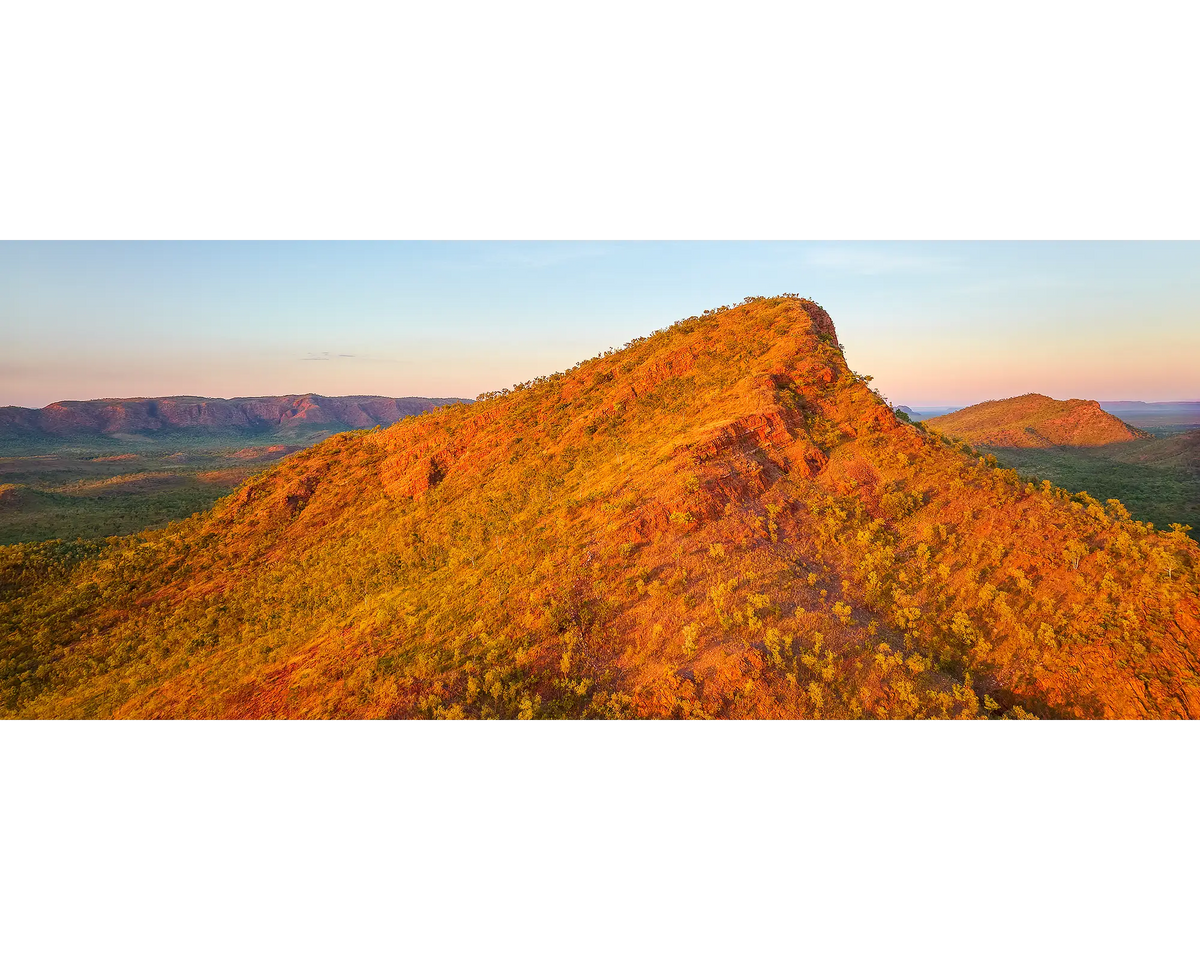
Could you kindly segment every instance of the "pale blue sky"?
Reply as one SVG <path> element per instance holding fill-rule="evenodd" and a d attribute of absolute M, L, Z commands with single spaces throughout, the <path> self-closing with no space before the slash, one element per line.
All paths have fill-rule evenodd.
<path fill-rule="evenodd" d="M 868 375 L 893 402 L 915 406 L 965 403 L 1035 391 L 1058 397 L 1161 400 L 1200 398 L 1200 243 L 296 243 L 38 243 L 0 242 L 0 404 L 39 406 L 56 400 L 184 394 L 230 397 L 304 392 L 465 397 L 549 373 L 691 314 L 751 295 L 796 292 L 822 302 L 835 321 L 851 367 Z"/>

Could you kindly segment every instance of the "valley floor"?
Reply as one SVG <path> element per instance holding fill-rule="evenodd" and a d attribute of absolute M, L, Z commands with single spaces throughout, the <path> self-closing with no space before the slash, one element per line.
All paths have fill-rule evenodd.
<path fill-rule="evenodd" d="M 140 444 L 101 450 L 65 446 L 16 451 L 6 456 L 0 450 L 0 545 L 53 539 L 98 538 L 125 535 L 171 522 L 207 509 L 253 474 L 301 447 L 283 444 L 206 448 Z"/>

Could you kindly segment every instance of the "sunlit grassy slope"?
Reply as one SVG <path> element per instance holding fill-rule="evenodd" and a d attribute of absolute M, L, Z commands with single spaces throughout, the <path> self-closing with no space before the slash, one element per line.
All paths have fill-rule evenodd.
<path fill-rule="evenodd" d="M 826 312 L 807 300 L 779 296 L 690 319 L 576 367 L 469 406 L 447 407 L 379 430 L 336 436 L 271 467 L 197 518 L 98 547 L 58 544 L 0 549 L 0 705 L 9 716 L 360 717 L 1022 717 L 1200 716 L 1200 550 L 1181 533 L 1153 533 L 1120 506 L 1029 484 L 900 419 L 847 365 Z"/>

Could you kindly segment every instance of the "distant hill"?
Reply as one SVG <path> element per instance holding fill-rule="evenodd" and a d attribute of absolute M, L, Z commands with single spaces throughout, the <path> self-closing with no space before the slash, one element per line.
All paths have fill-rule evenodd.
<path fill-rule="evenodd" d="M 1028 394 L 1019 397 L 976 404 L 953 413 L 927 420 L 926 424 L 949 436 L 982 446 L 1012 448 L 1066 446 L 1077 447 L 1096 447 L 1146 438 L 1150 435 L 1128 424 L 1102 409 L 1097 401 L 1075 399 L 1059 401 L 1040 394 Z"/>
<path fill-rule="evenodd" d="M 901 406 L 894 408 L 899 412 L 904 412 L 913 422 L 929 420 L 934 417 L 941 416 L 955 411 L 961 409 L 960 407 L 951 406 L 937 407 L 922 407 L 914 408 L 907 406 Z"/>
<path fill-rule="evenodd" d="M 1153 402 L 1124 400 L 1122 401 L 1099 401 L 1102 408 L 1109 412 L 1116 413 L 1122 413 L 1142 411 L 1187 411 L 1200 414 L 1200 401 L 1192 400 L 1180 401 Z"/>
<path fill-rule="evenodd" d="M 373 396 L 328 397 L 311 394 L 228 399 L 183 396 L 58 402 L 39 409 L 12 406 L 0 407 L 0 441 L 35 441 L 104 438 L 126 441 L 174 436 L 287 437 L 316 432 L 331 433 L 395 423 L 402 418 L 462 400 L 451 398 L 393 398 Z"/>
<path fill-rule="evenodd" d="M 343 434 L 278 461 L 206 511 L 166 527 L 104 542 L 54 542 L 0 547 L 0 715 L 35 717 L 821 717 L 1200 717 L 1200 549 L 1179 530 L 1166 534 L 1133 520 L 1123 505 L 1029 481 L 899 418 L 845 359 L 829 314 L 812 302 L 785 295 L 706 312 L 585 362 L 467 405 L 452 405 L 379 431 Z"/>
<path fill-rule="evenodd" d="M 1200 401 L 1154 402 L 1128 401 L 1099 401 L 1102 409 L 1121 418 L 1131 425 L 1162 435 L 1200 428 Z"/>

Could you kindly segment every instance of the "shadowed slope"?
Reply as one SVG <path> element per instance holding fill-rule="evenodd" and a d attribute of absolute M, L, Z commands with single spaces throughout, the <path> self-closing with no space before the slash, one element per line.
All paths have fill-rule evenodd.
<path fill-rule="evenodd" d="M 1135 445 L 1128 448 L 1118 448 L 1111 451 L 1114 457 L 1125 462 L 1151 465 L 1157 467 L 1172 467 L 1187 471 L 1195 475 L 1200 475 L 1200 428 L 1170 436 L 1153 439 L 1144 444 Z"/>
<path fill-rule="evenodd" d="M 0 632 L 4 709 L 25 716 L 793 716 L 1199 716 L 1197 548 L 1183 537 L 1150 533 L 1120 507 L 1028 485 L 903 422 L 846 365 L 827 314 L 811 302 L 788 297 L 758 300 L 686 321 L 573 369 L 473 405 L 447 407 L 380 430 L 334 437 L 265 471 L 199 518 L 113 543 L 95 556 L 80 545 L 0 550 Z"/>

